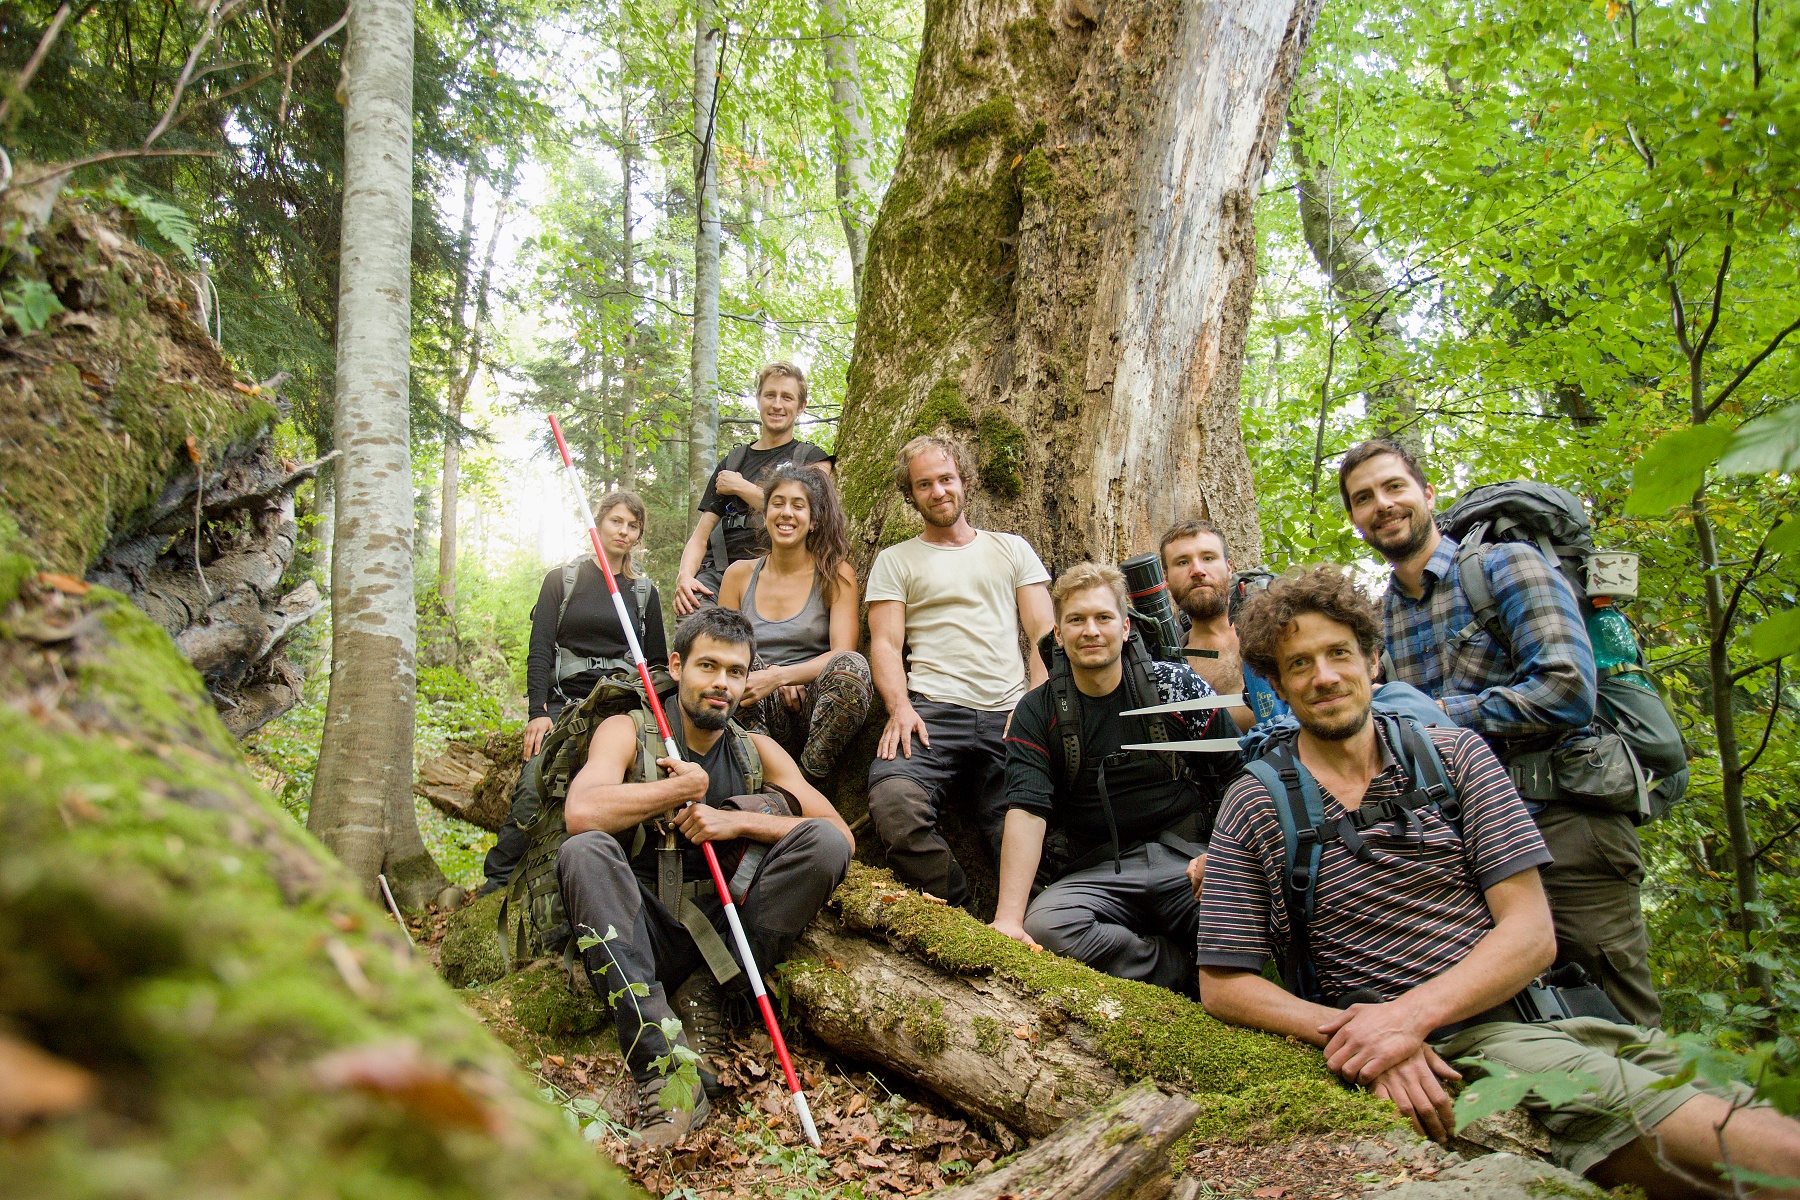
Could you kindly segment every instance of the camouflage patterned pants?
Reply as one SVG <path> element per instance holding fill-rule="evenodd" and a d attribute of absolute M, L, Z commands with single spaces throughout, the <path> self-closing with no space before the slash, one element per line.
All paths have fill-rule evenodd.
<path fill-rule="evenodd" d="M 824 778 L 866 721 L 873 694 L 872 678 L 866 658 L 853 650 L 835 654 L 813 682 L 805 686 L 805 695 L 798 709 L 788 708 L 777 691 L 744 710 L 740 718 L 748 729 L 767 734 L 795 756 L 806 775 L 815 782 Z M 768 665 L 757 659 L 757 670 Z"/>

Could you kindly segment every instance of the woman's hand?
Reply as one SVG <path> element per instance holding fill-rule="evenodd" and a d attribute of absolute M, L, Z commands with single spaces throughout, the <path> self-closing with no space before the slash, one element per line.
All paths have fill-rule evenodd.
<path fill-rule="evenodd" d="M 758 701 L 783 686 L 780 668 L 766 668 L 752 671 L 748 677 L 739 704 L 746 707 Z"/>
<path fill-rule="evenodd" d="M 806 685 L 783 685 L 779 690 L 780 702 L 790 710 L 796 712 L 800 712 L 805 702 L 806 692 Z"/>
<path fill-rule="evenodd" d="M 523 740 L 523 758 L 526 762 L 535 757 L 554 724 L 553 720 L 547 716 L 540 716 L 531 720 L 525 728 Z"/>

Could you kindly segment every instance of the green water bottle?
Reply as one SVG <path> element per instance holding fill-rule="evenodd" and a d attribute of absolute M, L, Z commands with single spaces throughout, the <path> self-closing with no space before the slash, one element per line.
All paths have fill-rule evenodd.
<path fill-rule="evenodd" d="M 1635 665 L 1639 662 L 1639 648 L 1630 624 L 1614 605 L 1611 596 L 1591 597 L 1592 610 L 1585 622 L 1592 644 L 1598 676 L 1603 679 L 1609 676 L 1611 668 Z M 1624 671 L 1617 674 L 1625 681 L 1652 692 L 1656 689 L 1642 671 Z"/>

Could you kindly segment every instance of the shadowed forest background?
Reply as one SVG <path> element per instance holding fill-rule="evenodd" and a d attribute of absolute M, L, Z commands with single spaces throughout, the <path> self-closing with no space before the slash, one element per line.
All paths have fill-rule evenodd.
<path fill-rule="evenodd" d="M 1388 431 L 1418 448 L 1444 502 L 1476 484 L 1521 476 L 1570 488 L 1589 504 L 1599 544 L 1641 555 L 1641 594 L 1627 611 L 1682 722 L 1694 768 L 1686 800 L 1643 832 L 1653 967 L 1669 1024 L 1737 1068 L 1792 1072 L 1800 1026 L 1800 693 L 1786 664 L 1800 646 L 1800 524 L 1794 523 L 1800 423 L 1800 11 L 1781 5 L 1325 0 L 1314 21 L 1278 143 L 1254 197 L 1254 289 L 1235 404 L 1254 484 L 1254 508 L 1226 527 L 1260 531 L 1260 544 L 1232 546 L 1239 567 L 1351 562 L 1377 588 L 1385 572 L 1352 531 L 1337 492 L 1336 459 L 1357 440 Z M 417 639 L 416 764 L 521 727 L 529 615 L 546 570 L 585 549 L 543 416 L 561 417 L 590 494 L 633 487 L 649 505 L 644 562 L 667 602 L 699 490 L 716 452 L 754 435 L 753 373 L 772 358 L 799 361 L 811 385 L 801 437 L 839 450 L 839 418 L 896 404 L 895 428 L 951 427 L 979 443 L 986 514 L 1042 513 L 1040 426 L 993 419 L 991 406 L 852 362 L 865 281 L 890 281 L 900 200 L 888 194 L 903 141 L 940 148 L 947 172 L 990 173 L 1015 207 L 1029 200 L 1043 133 L 1030 133 L 1035 96 L 957 126 L 942 94 L 912 96 L 922 44 L 943 36 L 937 0 L 777 0 L 733 10 L 699 0 L 713 36 L 715 137 L 696 142 L 695 7 L 661 0 L 420 2 L 414 40 L 410 412 Z M 290 468 L 331 455 L 344 133 L 336 1 L 205 3 L 0 1 L 0 134 L 14 172 L 149 146 L 163 153 L 80 164 L 62 192 L 173 265 L 232 370 L 277 404 L 273 454 Z M 333 631 L 327 607 L 286 641 L 293 705 L 244 738 L 252 770 L 291 815 L 305 822 L 324 727 Z M 7 352 L 27 359 L 77 308 L 38 279 L 16 224 L 0 254 Z M 717 174 L 716 395 L 696 397 L 697 179 Z M 291 489 L 300 539 L 277 590 L 330 589 L 332 466 Z M 472 890 L 493 837 L 416 800 L 423 842 L 449 882 Z M 1011 304 L 1020 250 L 972 219 L 970 244 L 953 247 Z M 865 570 L 893 501 L 852 470 L 844 486 Z M 1081 551 L 1139 553 L 1155 542 L 1113 545 L 1043 521 L 1039 548 L 1054 571 Z M 1092 27 L 1092 4 L 1027 4 L 1050 29 Z M 932 311 L 879 331 L 895 346 L 929 340 Z M 54 20 L 64 23 L 23 92 L 13 85 Z M 863 434 L 854 464 L 892 453 Z M 204 37 L 210 69 L 193 77 L 189 54 Z"/>

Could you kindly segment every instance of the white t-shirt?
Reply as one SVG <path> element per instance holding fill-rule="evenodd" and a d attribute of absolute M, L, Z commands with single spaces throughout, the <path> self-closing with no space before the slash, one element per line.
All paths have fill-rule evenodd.
<path fill-rule="evenodd" d="M 873 565 L 864 598 L 870 602 L 897 600 L 906 604 L 906 645 L 909 659 L 908 688 L 930 699 L 985 711 L 1010 710 L 1025 691 L 1026 674 L 1018 646 L 1020 629 L 1016 593 L 1019 587 L 1047 582 L 1050 576 L 1029 543 L 1017 535 L 978 530 L 974 539 L 961 547 L 933 544 L 916 537 L 881 551 Z"/>

